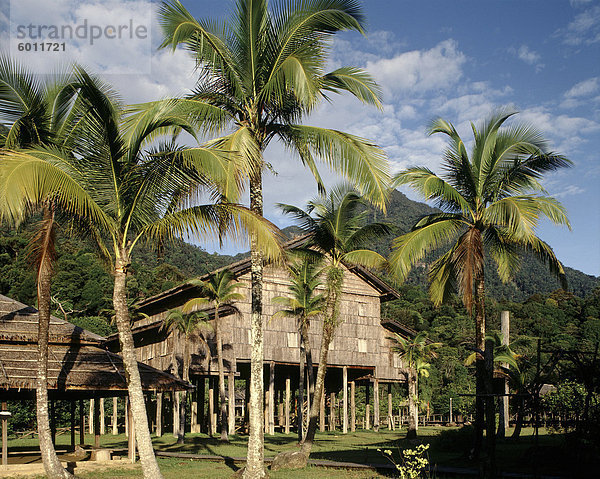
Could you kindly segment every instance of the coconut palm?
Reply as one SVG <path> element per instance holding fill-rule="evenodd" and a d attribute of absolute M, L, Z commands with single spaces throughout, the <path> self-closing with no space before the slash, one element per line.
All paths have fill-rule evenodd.
<path fill-rule="evenodd" d="M 183 311 L 191 311 L 208 303 L 213 305 L 214 309 L 215 331 L 215 338 L 219 379 L 220 411 L 221 441 L 228 441 L 228 421 L 227 400 L 225 390 L 225 383 L 223 359 L 222 328 L 220 317 L 220 308 L 227 305 L 237 310 L 231 303 L 244 298 L 242 294 L 235 292 L 239 285 L 235 279 L 233 273 L 226 268 L 215 273 L 206 281 L 195 279 L 189 282 L 201 289 L 201 298 L 194 298 L 185 303 L 183 307 Z"/>
<path fill-rule="evenodd" d="M 159 12 L 159 19 L 164 35 L 163 47 L 176 48 L 179 44 L 190 52 L 196 61 L 200 73 L 197 85 L 192 94 L 176 103 L 173 108 L 186 111 L 192 116 L 202 118 L 208 131 L 227 131 L 228 135 L 217 141 L 231 151 L 238 151 L 247 158 L 252 166 L 250 173 L 250 208 L 255 214 L 263 216 L 262 178 L 265 169 L 278 168 L 264 161 L 263 153 L 273 138 L 277 138 L 299 158 L 315 177 L 320 190 L 324 187 L 316 162 L 321 161 L 356 184 L 370 200 L 381 206 L 386 202 L 388 187 L 388 165 L 383 151 L 367 140 L 340 131 L 304 125 L 300 121 L 332 93 L 348 92 L 364 103 L 380 106 L 379 89 L 368 74 L 358 68 L 344 67 L 325 73 L 326 53 L 332 35 L 341 30 L 363 31 L 364 19 L 360 8 L 355 0 L 280 1 L 270 10 L 267 0 L 236 0 L 232 15 L 227 21 L 196 20 L 179 1 L 163 2 Z M 244 477 L 264 477 L 263 410 L 263 391 L 262 282 L 263 258 L 256 246 L 256 238 L 250 237 L 252 300 L 251 339 L 252 343 L 248 458 Z M 150 106 L 140 105 L 140 116 Z"/>
<path fill-rule="evenodd" d="M 304 254 L 321 258 L 324 264 L 325 298 L 325 312 L 323 316 L 323 325 L 319 361 L 316 379 L 314 396 L 310 409 L 308 430 L 301 449 L 304 459 L 308 459 L 314 441 L 321 398 L 324 392 L 324 385 L 329 347 L 337 326 L 341 321 L 339 309 L 340 299 L 346 268 L 353 265 L 358 265 L 371 268 L 381 267 L 387 263 L 384 257 L 368 248 L 368 244 L 388 233 L 390 228 L 380 223 L 365 224 L 367 214 L 364 201 L 360 194 L 347 185 L 342 185 L 335 188 L 325 197 L 319 197 L 309 202 L 306 211 L 291 205 L 279 205 L 283 212 L 294 217 L 301 228 L 308 234 L 302 246 Z"/>
<path fill-rule="evenodd" d="M 79 110 L 78 90 L 71 75 L 65 74 L 43 80 L 4 56 L 0 56 L 0 121 L 2 128 L 0 135 L 0 145 L 2 149 L 24 148 L 35 145 L 59 146 L 68 150 L 76 130 L 75 120 L 81 114 Z M 51 309 L 51 280 L 55 257 L 55 214 L 52 198 L 47 197 L 15 216 L 5 209 L 6 204 L 0 200 L 0 218 L 18 225 L 29 217 L 40 213 L 42 217 L 30 244 L 33 261 L 37 270 L 38 316 L 38 349 L 36 399 L 36 407 L 38 434 L 42 459 L 47 476 L 53 478 L 74 477 L 60 465 L 52 440 L 48 411 L 47 373 L 49 328 Z"/>
<path fill-rule="evenodd" d="M 183 380 L 189 383 L 190 377 L 191 354 L 190 347 L 190 343 L 195 340 L 202 339 L 202 334 L 211 329 L 207 314 L 201 310 L 186 314 L 186 311 L 172 310 L 163 323 L 163 329 L 170 332 L 174 335 L 178 335 L 184 339 L 183 362 Z M 187 391 L 183 391 L 182 393 L 178 393 L 179 411 L 179 427 L 177 433 L 177 444 L 184 444 L 186 416 Z M 176 365 L 176 361 L 174 357 L 173 363 L 175 368 L 175 374 L 179 377 L 179 369 Z"/>
<path fill-rule="evenodd" d="M 227 160 L 216 150 L 202 147 L 184 148 L 175 144 L 172 135 L 167 142 L 159 141 L 161 134 L 174 128 L 194 134 L 194 126 L 183 117 L 157 109 L 143 120 L 121 125 L 123 112 L 114 91 L 79 69 L 75 75 L 89 110 L 81 120 L 81 130 L 71 155 L 55 147 L 38 147 L 4 153 L 0 166 L 0 193 L 9 212 L 14 215 L 50 196 L 60 210 L 72 216 L 74 230 L 83 231 L 96 241 L 99 250 L 111 266 L 114 276 L 113 304 L 127 379 L 139 453 L 145 478 L 162 478 L 153 452 L 147 420 L 145 403 L 136 358 L 127 299 L 127 282 L 132 255 L 140 241 L 158 246 L 176 236 L 192 236 L 201 240 L 219 240 L 225 235 L 239 236 L 250 231 L 256 235 L 267 254 L 278 255 L 279 248 L 272 226 L 246 209 L 224 201 L 207 205 L 195 205 L 191 203 L 200 192 L 205 191 L 220 199 L 225 184 L 230 191 L 238 179 L 232 178 L 234 155 Z"/>
<path fill-rule="evenodd" d="M 300 257 L 288 265 L 291 282 L 289 288 L 290 296 L 280 296 L 273 298 L 272 302 L 284 307 L 274 314 L 272 318 L 283 317 L 289 317 L 297 320 L 300 337 L 299 393 L 298 424 L 298 431 L 299 441 L 303 440 L 306 434 L 306 428 L 303 416 L 304 394 L 304 386 L 305 368 L 308 373 L 308 386 L 307 391 L 309 402 L 314 389 L 313 366 L 311 346 L 309 335 L 310 321 L 313 317 L 321 316 L 325 311 L 325 295 L 316 291 L 322 286 L 321 276 L 323 272 L 320 261 L 307 257 Z"/>
<path fill-rule="evenodd" d="M 408 422 L 407 438 L 414 438 L 417 436 L 418 422 L 418 376 L 429 377 L 429 372 L 430 364 L 427 360 L 437 357 L 435 349 L 439 348 L 443 344 L 429 341 L 427 331 L 421 331 L 413 338 L 404 338 L 398 334 L 388 337 L 393 343 L 391 350 L 399 355 L 403 362 L 403 368 L 400 370 L 407 380 L 408 390 L 409 424 Z"/>
<path fill-rule="evenodd" d="M 539 182 L 543 174 L 572 164 L 563 156 L 550 152 L 541 134 L 530 125 L 520 124 L 504 126 L 505 122 L 515 113 L 499 111 L 477 127 L 472 123 L 474 139 L 469 155 L 465 144 L 452 124 L 442 119 L 434 120 L 429 128 L 429 134 L 442 133 L 448 136 L 449 145 L 444 154 L 441 176 L 424 167 L 414 167 L 399 173 L 395 179 L 396 185 L 409 185 L 426 199 L 434 201 L 441 211 L 426 216 L 417 222 L 410 232 L 396 239 L 390 261 L 398 277 L 402 280 L 406 278 L 413 264 L 433 250 L 449 244 L 449 249 L 432 264 L 429 275 L 431 296 L 434 303 L 440 304 L 457 288 L 469 313 L 474 311 L 476 326 L 476 348 L 486 352 L 485 359 L 478 359 L 476 364 L 477 382 L 476 434 L 475 449 L 477 455 L 482 443 L 484 408 L 486 411 L 487 444 L 492 469 L 494 441 L 494 400 L 489 395 L 484 407 L 483 394 L 492 394 L 492 346 L 485 347 L 485 293 L 484 260 L 486 253 L 494 261 L 500 278 L 506 282 L 517 271 L 522 253 L 528 252 L 547 264 L 552 272 L 565 282 L 564 270 L 550 246 L 536 236 L 535 230 L 542 215 L 557 225 L 569 225 L 565 209 L 557 200 L 549 196 Z"/>

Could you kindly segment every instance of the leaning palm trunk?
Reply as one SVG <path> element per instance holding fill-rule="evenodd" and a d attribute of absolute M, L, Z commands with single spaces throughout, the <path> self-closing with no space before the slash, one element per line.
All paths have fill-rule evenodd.
<path fill-rule="evenodd" d="M 159 469 L 154 453 L 148 425 L 146 409 L 138 365 L 135 353 L 135 349 L 127 301 L 126 279 L 129 259 L 126 251 L 122 250 L 115 263 L 115 279 L 113 299 L 116 321 L 127 380 L 129 396 L 135 431 L 138 451 L 145 479 L 162 479 L 162 475 Z"/>
<path fill-rule="evenodd" d="M 220 408 L 220 413 L 221 441 L 228 441 L 228 434 L 227 430 L 228 426 L 228 418 L 226 397 L 225 388 L 223 357 L 222 338 L 218 307 L 216 305 L 215 312 L 215 330 L 218 368 L 219 382 Z"/>
<path fill-rule="evenodd" d="M 404 374 L 407 380 L 408 390 L 408 412 L 409 410 L 408 421 L 407 438 L 411 439 L 417 437 L 418 423 L 418 397 L 417 374 L 415 370 L 409 367 Z"/>
<path fill-rule="evenodd" d="M 314 403 L 314 377 L 312 357 L 311 347 L 308 332 L 308 318 L 302 318 L 300 327 L 301 339 L 301 352 L 300 359 L 301 363 L 300 367 L 299 390 L 299 402 L 302 406 L 304 403 L 304 379 L 305 375 L 303 371 L 307 371 L 308 384 L 306 386 L 306 393 L 308 405 Z M 304 427 L 303 407 L 298 409 L 299 439 L 301 442 L 306 436 L 306 431 Z"/>
<path fill-rule="evenodd" d="M 48 379 L 48 353 L 51 295 L 51 275 L 52 271 L 50 254 L 48 248 L 44 248 L 51 240 L 53 225 L 53 213 L 47 207 L 44 212 L 45 225 L 43 230 L 42 245 L 37 279 L 38 285 L 38 363 L 36 397 L 36 404 L 37 422 L 41 456 L 47 477 L 54 479 L 65 479 L 74 477 L 62 467 L 54 448 L 49 418 L 47 379 Z"/>
<path fill-rule="evenodd" d="M 250 239 L 251 253 L 251 350 L 250 383 L 249 432 L 246 467 L 243 475 L 244 479 L 258 479 L 266 476 L 264 468 L 264 435 L 263 364 L 264 354 L 263 337 L 262 298 L 263 267 L 264 261 L 263 255 L 259 250 L 256 235 L 251 235 Z M 262 174 L 260 170 L 254 172 L 250 181 L 250 208 L 252 212 L 261 217 L 263 212 L 262 183 Z"/>
<path fill-rule="evenodd" d="M 305 354 L 306 359 L 307 375 L 308 380 L 307 391 L 308 398 L 310 403 L 312 404 L 314 392 L 314 375 L 312 357 L 311 347 L 309 335 L 308 333 L 309 327 L 308 319 L 305 319 L 301 331 Z"/>

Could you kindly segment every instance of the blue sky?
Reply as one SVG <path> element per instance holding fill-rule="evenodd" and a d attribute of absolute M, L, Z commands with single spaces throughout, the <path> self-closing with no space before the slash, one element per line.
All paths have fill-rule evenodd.
<path fill-rule="evenodd" d="M 397 1 L 369 0 L 362 3 L 368 23 L 367 37 L 354 33 L 344 33 L 335 37 L 330 58 L 331 67 L 350 65 L 364 67 L 378 80 L 384 91 L 384 108 L 382 112 L 364 106 L 349 97 L 336 97 L 332 104 L 321 107 L 307 122 L 348 131 L 372 139 L 385 149 L 395 171 L 413 165 L 425 165 L 438 170 L 444 143 L 441 137 L 426 137 L 424 128 L 431 119 L 440 116 L 454 123 L 465 139 L 470 135 L 469 121 L 480 122 L 497 107 L 508 107 L 520 112 L 516 120 L 530 122 L 543 132 L 553 150 L 566 156 L 574 162 L 574 168 L 548 175 L 544 181 L 548 191 L 562 201 L 569 213 L 573 231 L 543 223 L 539 229 L 539 235 L 550 244 L 564 264 L 600 276 L 600 160 L 600 3 L 592 1 L 527 0 L 461 1 Z M 116 49 L 108 47 L 81 51 L 81 61 L 104 73 L 130 103 L 183 93 L 193 86 L 192 62 L 181 52 L 152 51 L 151 73 L 122 75 L 116 66 L 130 64 L 132 58 L 140 58 L 127 44 Z M 280 216 L 274 205 L 279 202 L 301 205 L 316 194 L 314 182 L 282 148 L 274 145 L 266 153 L 278 174 L 265 179 L 265 210 L 267 216 L 282 227 L 290 223 Z M 99 21 L 115 17 L 117 6 L 142 2 L 57 0 L 53 2 L 36 2 L 45 15 L 72 15 L 74 11 L 85 11 Z M 197 17 L 225 16 L 230 4 L 227 0 L 183 1 Z M 152 43 L 154 48 L 160 39 L 155 28 Z M 408 190 L 402 190 L 411 198 L 419 199 Z M 54 62 L 46 56 L 36 62 Z M 326 175 L 331 183 L 336 181 L 334 175 Z"/>

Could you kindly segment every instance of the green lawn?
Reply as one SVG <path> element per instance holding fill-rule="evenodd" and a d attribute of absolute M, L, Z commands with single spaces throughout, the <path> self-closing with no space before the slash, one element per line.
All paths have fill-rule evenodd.
<path fill-rule="evenodd" d="M 570 476 L 574 464 L 578 461 L 576 448 L 568 447 L 566 438 L 559 434 L 547 434 L 546 430 L 541 430 L 537 452 L 534 447 L 533 430 L 525 429 L 520 441 L 516 442 L 509 439 L 498 442 L 497 452 L 498 464 L 501 470 L 512 472 L 534 473 Z M 362 430 L 346 435 L 330 432 L 319 434 L 311 458 L 338 461 L 381 464 L 387 462 L 377 449 L 390 449 L 396 452 L 400 449 L 414 446 L 414 442 L 409 444 L 404 438 L 405 431 L 389 431 L 385 429 L 378 433 Z M 468 452 L 471 440 L 469 434 L 456 428 L 434 427 L 421 427 L 419 431 L 419 442 L 430 443 L 429 457 L 432 464 L 451 467 L 476 468 L 477 464 L 468 460 Z M 232 457 L 245 457 L 247 436 L 232 436 L 230 443 L 222 444 L 218 439 L 202 434 L 187 434 L 185 445 L 177 445 L 172 435 L 167 434 L 160 438 L 153 438 L 157 451 L 184 452 Z M 181 479 L 188 477 L 228 477 L 236 467 L 229 461 L 222 463 L 176 459 L 160 459 L 166 476 Z M 265 436 L 265 457 L 272 457 L 280 451 L 295 449 L 297 440 L 295 435 L 276 434 L 272 436 Z M 343 477 L 359 478 L 384 477 L 373 472 L 356 472 L 327 470 L 327 476 L 332 478 Z M 126 447 L 126 437 L 122 434 L 117 436 L 105 435 L 101 437 L 101 444 L 106 447 L 119 448 Z M 37 448 L 37 440 L 33 439 L 9 440 L 9 450 Z M 295 475 L 295 479 L 323 477 L 323 469 L 311 467 Z M 109 475 L 93 474 L 94 477 L 131 477 L 132 471 L 127 469 L 119 476 L 119 471 L 113 470 Z M 69 444 L 69 435 L 57 437 L 57 446 Z M 93 443 L 93 437 L 88 435 L 86 439 L 88 444 Z M 272 474 L 273 478 L 282 477 L 286 474 Z"/>

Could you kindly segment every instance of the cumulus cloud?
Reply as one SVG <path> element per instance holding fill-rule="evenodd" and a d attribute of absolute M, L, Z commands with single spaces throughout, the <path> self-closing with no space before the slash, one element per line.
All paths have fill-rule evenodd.
<path fill-rule="evenodd" d="M 589 45 L 595 43 L 600 42 L 600 6 L 594 6 L 576 15 L 572 21 L 568 24 L 566 28 L 556 32 L 563 37 L 563 42 L 568 45 L 574 46 L 583 45 Z"/>
<path fill-rule="evenodd" d="M 600 77 L 594 77 L 583 81 L 576 84 L 570 89 L 565 93 L 565 97 L 570 98 L 587 96 L 597 92 L 600 87 Z"/>
<path fill-rule="evenodd" d="M 467 59 L 459 49 L 456 41 L 450 39 L 442 42 L 428 50 L 416 50 L 399 54 L 391 58 L 387 58 L 367 62 L 367 70 L 371 72 L 384 89 L 393 95 L 404 93 L 422 93 L 433 90 L 445 90 L 458 82 L 463 74 L 462 68 Z"/>
<path fill-rule="evenodd" d="M 543 69 L 544 65 L 541 61 L 541 55 L 538 53 L 530 49 L 527 45 L 523 44 L 517 49 L 511 49 L 511 52 L 517 56 L 517 58 L 530 65 L 535 66 L 536 72 L 542 71 L 540 70 Z"/>

